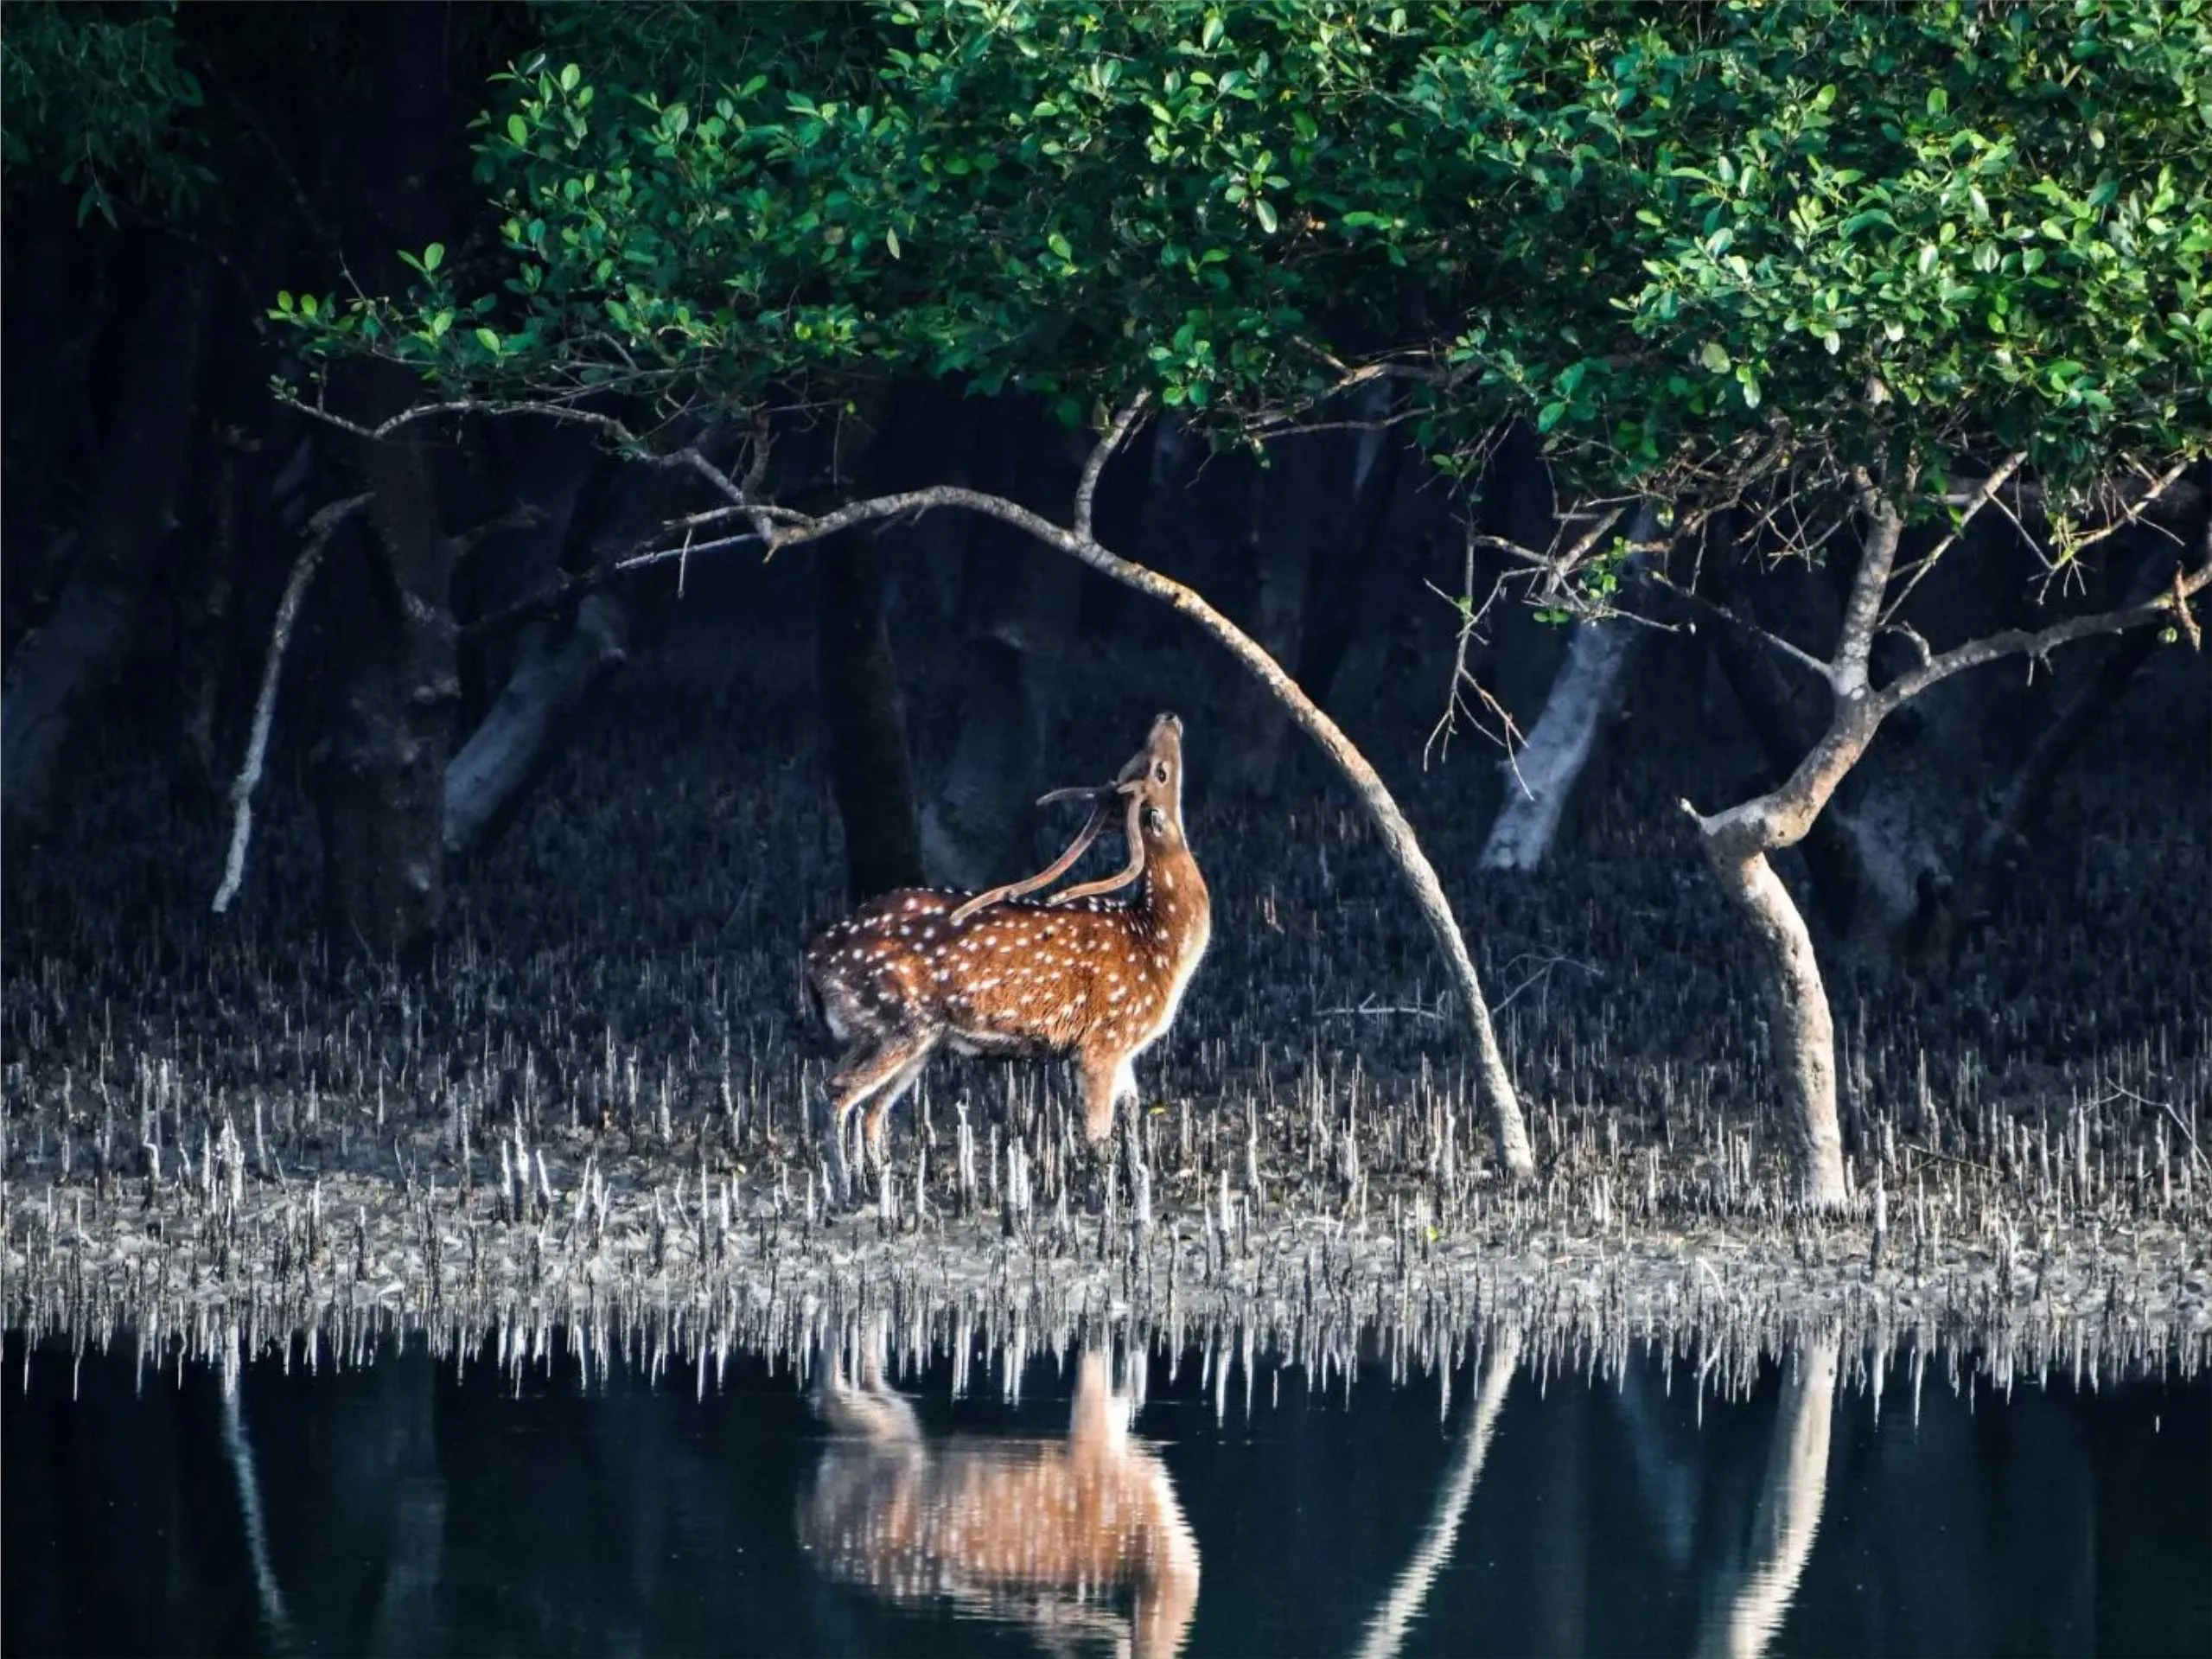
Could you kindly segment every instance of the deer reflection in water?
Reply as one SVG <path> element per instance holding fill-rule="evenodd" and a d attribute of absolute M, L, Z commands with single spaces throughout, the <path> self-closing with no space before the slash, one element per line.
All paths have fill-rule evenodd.
<path fill-rule="evenodd" d="M 799 1538 L 827 1575 L 904 1604 L 944 1598 L 963 1611 L 1023 1624 L 1050 1648 L 1082 1635 L 1110 1640 L 1115 1652 L 1164 1659 L 1177 1652 L 1195 1611 L 1199 1582 L 1198 1551 L 1166 1470 L 1155 1452 L 1131 1433 L 1131 1398 L 1112 1388 L 1107 1356 L 1087 1351 L 1077 1369 L 1070 1429 L 1064 1442 L 968 1435 L 926 1439 L 910 1404 L 883 1383 L 879 1359 L 864 1360 L 857 1384 L 839 1360 L 825 1363 L 815 1407 L 837 1433 L 798 1506 Z"/>

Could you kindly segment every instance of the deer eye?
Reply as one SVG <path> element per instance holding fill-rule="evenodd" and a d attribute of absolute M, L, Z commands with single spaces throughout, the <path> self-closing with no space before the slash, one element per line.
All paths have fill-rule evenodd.
<path fill-rule="evenodd" d="M 1154 780 L 1162 784 L 1168 782 L 1170 778 L 1170 769 L 1165 761 L 1155 762 L 1153 771 Z"/>

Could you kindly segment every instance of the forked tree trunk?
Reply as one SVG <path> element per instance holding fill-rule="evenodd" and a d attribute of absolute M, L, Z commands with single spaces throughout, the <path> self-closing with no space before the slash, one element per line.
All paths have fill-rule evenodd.
<path fill-rule="evenodd" d="M 1903 526 L 1896 507 L 1884 497 L 1871 501 L 1861 563 L 1844 616 L 1832 672 L 1834 705 L 1826 731 L 1785 782 L 1767 794 L 1707 818 L 1690 809 L 1703 835 L 1705 852 L 1723 892 L 1743 914 L 1760 948 L 1763 992 L 1772 1018 L 1782 1134 L 1796 1174 L 1801 1203 L 1817 1211 L 1839 1211 L 1847 1203 L 1839 1112 L 1833 1016 L 1813 941 L 1802 916 L 1769 863 L 1770 855 L 1803 842 L 1844 779 L 1864 755 L 1896 699 L 1875 694 L 1867 679 L 1868 657 Z"/>

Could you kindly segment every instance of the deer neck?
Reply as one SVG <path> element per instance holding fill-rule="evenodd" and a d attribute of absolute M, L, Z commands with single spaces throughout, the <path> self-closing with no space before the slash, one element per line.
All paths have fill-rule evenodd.
<path fill-rule="evenodd" d="M 1152 922 L 1186 948 L 1195 941 L 1202 949 L 1210 928 L 1210 897 L 1199 867 L 1186 845 L 1149 852 L 1138 907 L 1148 914 Z"/>

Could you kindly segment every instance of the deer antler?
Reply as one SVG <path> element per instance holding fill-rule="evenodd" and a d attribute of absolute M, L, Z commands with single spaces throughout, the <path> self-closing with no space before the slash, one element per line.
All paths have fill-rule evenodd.
<path fill-rule="evenodd" d="M 1108 791 L 1087 787 L 1057 789 L 1039 799 L 1039 807 L 1065 799 L 1081 797 L 1093 799 L 1094 806 L 1083 828 L 1064 852 L 1048 868 L 1029 877 L 976 895 L 957 908 L 949 917 L 950 925 L 957 927 L 976 913 L 996 903 L 1027 895 L 1057 880 L 1073 866 L 1103 831 L 1107 820 Z"/>
<path fill-rule="evenodd" d="M 1144 807 L 1141 796 L 1132 789 L 1129 789 L 1125 833 L 1130 858 L 1127 866 L 1117 875 L 1079 884 L 1053 896 L 1047 903 L 1056 907 L 1079 899 L 1113 892 L 1131 884 L 1142 875 L 1144 866 L 1144 846 L 1140 832 L 1140 816 Z M 1094 812 L 1094 821 L 1103 819 L 1105 802 Z M 1117 788 L 1128 788 L 1127 785 L 1116 785 Z"/>

